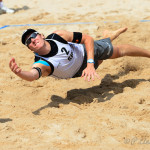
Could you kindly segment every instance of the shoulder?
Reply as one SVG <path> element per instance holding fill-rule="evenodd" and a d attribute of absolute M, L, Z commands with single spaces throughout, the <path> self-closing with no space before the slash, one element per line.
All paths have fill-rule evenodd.
<path fill-rule="evenodd" d="M 70 31 L 62 30 L 56 30 L 52 33 L 59 34 L 57 35 L 61 36 L 67 33 L 68 32 Z"/>
<path fill-rule="evenodd" d="M 73 32 L 72 32 L 65 30 L 57 30 L 52 33 L 54 33 L 58 35 L 65 40 L 69 42 L 71 42 L 73 39 Z"/>
<path fill-rule="evenodd" d="M 57 32 L 53 32 L 53 33 L 47 36 L 46 39 L 49 40 L 50 39 L 54 40 L 67 44 L 68 43 L 66 39 L 64 38 L 63 38 L 62 34 L 61 34 Z"/>
<path fill-rule="evenodd" d="M 47 75 L 53 74 L 52 73 L 53 71 L 52 67 L 53 69 L 52 65 L 51 65 L 47 62 L 43 60 L 39 60 L 35 62 L 34 62 L 32 66 L 32 68 L 40 68 L 42 72 L 42 74 Z"/>
<path fill-rule="evenodd" d="M 36 64 L 43 66 L 43 65 L 46 66 L 50 66 L 50 64 L 49 63 L 45 61 L 40 59 L 40 60 L 37 61 L 32 64 L 34 65 L 38 65 Z"/>

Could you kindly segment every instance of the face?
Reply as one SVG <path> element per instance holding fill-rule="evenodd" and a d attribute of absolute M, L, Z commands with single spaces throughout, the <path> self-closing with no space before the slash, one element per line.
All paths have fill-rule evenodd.
<path fill-rule="evenodd" d="M 32 51 L 37 52 L 43 47 L 45 43 L 44 36 L 36 32 L 34 32 L 30 34 L 26 37 L 26 42 L 25 43 L 28 48 Z"/>

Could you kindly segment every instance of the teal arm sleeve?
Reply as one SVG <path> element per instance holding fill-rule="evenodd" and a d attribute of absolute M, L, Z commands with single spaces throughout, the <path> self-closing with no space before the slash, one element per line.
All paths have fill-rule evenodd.
<path fill-rule="evenodd" d="M 46 61 L 40 60 L 38 61 L 33 63 L 33 64 L 40 63 L 46 66 L 50 66 Z"/>

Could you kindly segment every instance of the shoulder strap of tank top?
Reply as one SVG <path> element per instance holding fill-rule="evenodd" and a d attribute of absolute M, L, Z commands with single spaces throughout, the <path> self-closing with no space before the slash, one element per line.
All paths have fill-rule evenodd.
<path fill-rule="evenodd" d="M 55 40 L 65 44 L 68 44 L 68 42 L 60 36 L 58 34 L 54 33 L 53 33 L 49 35 L 48 35 L 45 40 Z"/>

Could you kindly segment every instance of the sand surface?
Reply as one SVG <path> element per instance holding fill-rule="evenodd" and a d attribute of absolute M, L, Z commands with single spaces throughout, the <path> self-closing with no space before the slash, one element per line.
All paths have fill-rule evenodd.
<path fill-rule="evenodd" d="M 113 60 L 105 60 L 97 70 L 102 80 L 96 80 L 92 82 L 87 82 L 80 78 L 64 80 L 58 80 L 50 77 L 41 79 L 34 82 L 30 82 L 24 81 L 11 72 L 9 68 L 9 60 L 14 57 L 21 68 L 25 70 L 30 69 L 34 56 L 25 46 L 21 44 L 20 39 L 22 33 L 29 26 L 11 26 L 0 30 L 0 124 L 0 149 L 3 150 L 136 150 L 150 150 L 150 59 L 137 57 L 137 58 L 126 57 Z M 111 30 L 115 30 L 121 27 L 127 26 L 129 30 L 113 42 L 114 45 L 124 44 L 129 43 L 150 50 L 150 22 L 141 22 L 141 20 L 150 20 L 150 0 L 80 0 L 24 0 L 4 0 L 5 5 L 16 10 L 16 14 L 6 14 L 0 15 L 0 27 L 7 25 L 44 24 L 56 24 L 56 25 L 32 26 L 34 28 L 45 35 L 45 36 L 58 29 L 63 29 L 71 31 L 78 31 L 89 34 L 96 40 L 101 38 L 102 32 L 106 29 Z M 74 23 L 77 22 L 90 22 L 93 24 L 72 24 L 57 25 L 58 23 Z"/>

